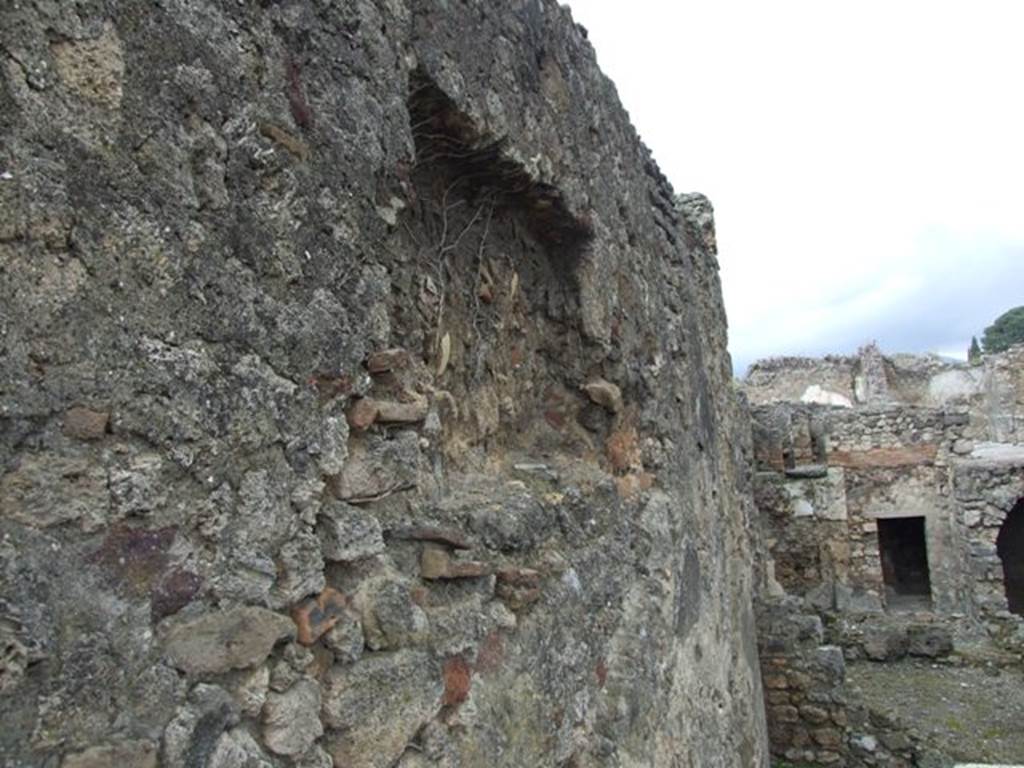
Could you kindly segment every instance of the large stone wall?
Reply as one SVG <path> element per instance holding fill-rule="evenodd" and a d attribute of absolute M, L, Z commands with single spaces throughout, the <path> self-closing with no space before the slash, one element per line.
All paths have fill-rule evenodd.
<path fill-rule="evenodd" d="M 765 766 L 767 749 L 751 600 L 750 445 L 731 385 L 710 205 L 700 196 L 675 197 L 628 122 L 581 29 L 552 1 L 425 3 L 419 0 L 235 3 L 200 1 L 39 3 L 0 7 L 0 616 L 0 765 L 21 766 L 346 766 Z"/>

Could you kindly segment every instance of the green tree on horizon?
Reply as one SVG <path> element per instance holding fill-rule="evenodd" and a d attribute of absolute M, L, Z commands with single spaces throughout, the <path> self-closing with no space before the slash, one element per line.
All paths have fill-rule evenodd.
<path fill-rule="evenodd" d="M 1024 343 L 1024 305 L 1009 310 L 1000 316 L 988 327 L 984 331 L 982 338 L 982 343 L 985 353 L 1001 352 L 1015 344 Z"/>
<path fill-rule="evenodd" d="M 982 351 L 976 336 L 972 336 L 971 342 L 968 354 L 968 362 L 973 363 L 980 361 L 982 355 Z"/>

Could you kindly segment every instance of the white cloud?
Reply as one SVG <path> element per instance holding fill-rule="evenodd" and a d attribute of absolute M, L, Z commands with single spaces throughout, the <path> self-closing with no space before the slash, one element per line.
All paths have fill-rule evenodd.
<path fill-rule="evenodd" d="M 716 208 L 720 255 L 732 350 L 740 366 L 761 355 L 833 350 L 875 337 L 888 350 L 922 351 L 936 345 L 957 349 L 1007 307 L 1024 303 L 1024 101 L 1018 97 L 1024 56 L 1018 33 L 1024 26 L 1024 5 L 1012 1 L 823 3 L 813 0 L 691 2 L 569 0 L 575 18 L 587 27 L 599 60 L 666 175 L 679 191 L 698 190 L 710 196 Z"/>

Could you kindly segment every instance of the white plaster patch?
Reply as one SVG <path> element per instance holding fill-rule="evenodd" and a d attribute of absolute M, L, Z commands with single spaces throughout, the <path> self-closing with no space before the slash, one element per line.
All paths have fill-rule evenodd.
<path fill-rule="evenodd" d="M 801 402 L 806 403 L 827 405 L 851 408 L 852 404 L 848 398 L 838 393 L 827 390 L 818 385 L 814 384 L 807 387 L 801 398 Z"/>
<path fill-rule="evenodd" d="M 978 370 L 955 370 L 939 373 L 930 379 L 928 385 L 928 400 L 930 404 L 938 406 L 944 405 L 950 401 L 957 399 L 970 397 L 979 393 L 981 389 L 982 372 Z"/>
<path fill-rule="evenodd" d="M 793 500 L 792 509 L 792 513 L 794 517 L 808 517 L 814 515 L 814 507 L 805 499 L 799 498 Z"/>
<path fill-rule="evenodd" d="M 969 458 L 979 460 L 1015 463 L 1017 462 L 1024 463 L 1024 445 L 1005 443 L 981 442 L 976 444 Z"/>

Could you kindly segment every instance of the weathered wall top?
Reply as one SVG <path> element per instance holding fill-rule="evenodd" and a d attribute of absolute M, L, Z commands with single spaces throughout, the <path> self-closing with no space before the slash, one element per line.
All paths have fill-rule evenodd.
<path fill-rule="evenodd" d="M 823 358 L 776 358 L 754 363 L 740 386 L 753 405 L 781 402 L 800 402 L 833 405 L 873 405 L 896 404 L 932 407 L 970 406 L 986 421 L 991 441 L 1020 442 L 1024 433 L 1021 429 L 1024 410 L 1024 374 L 1020 363 L 1024 358 L 1024 346 L 1014 347 L 1002 353 L 984 356 L 978 364 L 952 362 L 934 355 L 897 354 L 883 357 L 875 345 L 867 345 L 855 356 L 827 356 Z"/>

